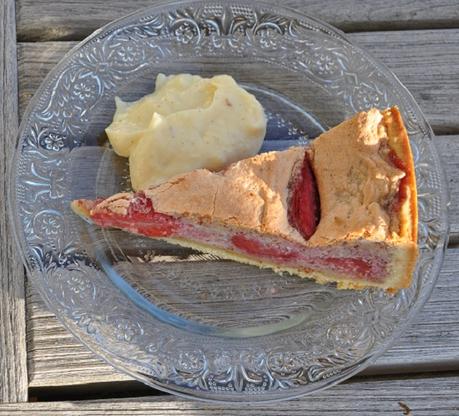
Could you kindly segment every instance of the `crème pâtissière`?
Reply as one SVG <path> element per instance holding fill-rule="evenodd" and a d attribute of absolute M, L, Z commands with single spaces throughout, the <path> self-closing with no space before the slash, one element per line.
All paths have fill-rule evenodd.
<path fill-rule="evenodd" d="M 292 147 L 287 150 L 265 153 L 232 164 L 218 173 L 200 169 L 176 176 L 158 186 L 135 193 L 120 193 L 106 199 L 73 201 L 72 206 L 75 212 L 101 227 L 112 227 L 215 254 L 220 257 L 313 279 L 320 283 L 336 282 L 338 289 L 376 287 L 392 291 L 409 286 L 417 255 L 417 200 L 413 161 L 408 136 L 398 109 L 394 107 L 383 111 L 373 109 L 358 114 L 319 136 L 309 147 Z"/>

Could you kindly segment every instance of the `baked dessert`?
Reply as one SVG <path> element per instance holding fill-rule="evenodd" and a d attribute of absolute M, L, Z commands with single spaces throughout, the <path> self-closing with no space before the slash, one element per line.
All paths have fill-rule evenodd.
<path fill-rule="evenodd" d="M 212 253 L 221 257 L 314 279 L 319 283 L 336 282 L 339 289 L 374 287 L 382 288 L 392 292 L 409 286 L 417 255 L 417 202 L 413 161 L 408 137 L 398 109 L 394 107 L 383 111 L 375 109 L 358 114 L 319 136 L 309 147 L 293 147 L 283 151 L 265 153 L 237 162 L 218 172 L 200 169 L 179 175 L 158 186 L 135 193 L 120 193 L 103 200 L 76 200 L 71 204 L 75 212 L 102 227 L 113 227 Z"/>

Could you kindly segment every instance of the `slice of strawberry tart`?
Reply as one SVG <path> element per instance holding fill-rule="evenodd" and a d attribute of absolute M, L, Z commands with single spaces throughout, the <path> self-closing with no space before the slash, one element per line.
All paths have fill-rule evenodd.
<path fill-rule="evenodd" d="M 374 287 L 383 288 L 393 292 L 409 286 L 417 255 L 417 200 L 413 161 L 407 133 L 396 107 L 381 111 L 374 109 L 358 114 L 319 136 L 309 147 L 293 147 L 287 150 L 262 154 L 237 162 L 218 172 L 200 169 L 176 176 L 158 186 L 135 193 L 121 193 L 102 200 L 74 200 L 71 206 L 75 212 L 101 227 L 111 227 L 216 254 L 220 257 L 313 279 L 319 283 L 336 282 L 339 289 Z"/>

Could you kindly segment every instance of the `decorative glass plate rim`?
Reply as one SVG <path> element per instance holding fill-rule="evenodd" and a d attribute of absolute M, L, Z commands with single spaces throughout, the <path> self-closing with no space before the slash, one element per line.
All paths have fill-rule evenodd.
<path fill-rule="evenodd" d="M 440 216 L 444 231 L 436 246 L 432 274 L 434 276 L 429 287 L 424 289 L 408 312 L 406 320 L 398 326 L 387 340 L 379 345 L 377 351 L 364 357 L 337 377 L 332 377 L 314 383 L 315 387 L 306 392 L 290 395 L 281 395 L 270 393 L 271 397 L 262 395 L 256 397 L 238 393 L 224 399 L 214 397 L 216 392 L 208 391 L 197 391 L 183 388 L 176 385 L 172 387 L 153 381 L 145 374 L 139 372 L 135 365 L 120 362 L 116 354 L 105 349 L 84 331 L 79 330 L 75 323 L 60 314 L 41 287 L 34 281 L 35 285 L 44 299 L 49 308 L 72 334 L 95 353 L 99 357 L 121 371 L 157 389 L 184 397 L 192 397 L 200 400 L 232 403 L 236 401 L 242 403 L 255 403 L 250 398 L 260 403 L 296 398 L 325 388 L 343 381 L 366 368 L 384 353 L 398 338 L 403 331 L 412 323 L 413 319 L 428 299 L 434 287 L 437 280 L 447 246 L 449 225 L 447 216 L 449 200 L 448 190 L 444 171 L 439 164 L 440 159 L 433 143 L 432 157 L 439 168 L 440 184 L 442 188 Z M 199 4 L 210 4 L 226 6 L 225 2 L 188 0 L 182 1 L 172 1 L 163 0 L 153 6 L 136 11 L 111 22 L 105 25 L 80 42 L 64 55 L 45 78 L 31 100 L 26 109 L 18 131 L 18 135 L 13 162 L 9 173 L 10 185 L 8 189 L 10 216 L 14 223 L 13 232 L 14 238 L 22 256 L 27 271 L 30 276 L 32 269 L 24 255 L 27 245 L 25 239 L 20 237 L 15 214 L 17 206 L 15 183 L 14 179 L 16 164 L 20 156 L 18 149 L 20 142 L 21 134 L 28 125 L 29 118 L 41 95 L 49 83 L 57 74 L 66 61 L 84 46 L 92 41 L 101 34 L 116 30 L 119 24 L 128 24 L 132 18 L 137 18 L 160 11 L 163 7 L 183 6 Z M 275 13 L 309 21 L 320 26 L 323 31 L 329 35 L 336 37 L 350 44 L 366 58 L 377 66 L 385 76 L 401 90 L 404 99 L 409 100 L 411 109 L 416 112 L 417 120 L 421 127 L 425 129 L 425 135 L 432 140 L 434 135 L 418 105 L 410 93 L 398 79 L 385 65 L 371 57 L 367 52 L 349 41 L 344 33 L 321 20 L 285 7 L 279 7 L 259 1 L 250 2 L 247 6 L 235 1 L 230 4 L 252 7 L 264 7 Z"/>

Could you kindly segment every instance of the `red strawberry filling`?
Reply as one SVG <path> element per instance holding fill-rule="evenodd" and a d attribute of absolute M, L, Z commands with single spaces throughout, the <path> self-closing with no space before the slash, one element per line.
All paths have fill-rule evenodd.
<path fill-rule="evenodd" d="M 129 230 L 135 233 L 151 237 L 167 237 L 175 234 L 180 227 L 181 221 L 166 214 L 155 212 L 153 208 L 152 201 L 139 191 L 130 201 L 126 215 L 119 215 L 111 211 L 100 210 L 95 212 L 91 217 L 95 223 L 103 227 L 115 227 Z"/>
<path fill-rule="evenodd" d="M 399 189 L 397 196 L 394 200 L 392 206 L 392 210 L 397 213 L 401 208 L 403 204 L 406 200 L 408 196 L 408 181 L 409 177 L 407 175 L 400 180 Z M 397 168 L 406 173 L 406 167 L 404 163 L 397 155 L 395 151 L 391 149 L 388 154 L 390 162 Z"/>
<path fill-rule="evenodd" d="M 298 230 L 305 240 L 308 240 L 314 233 L 319 222 L 320 216 L 320 205 L 318 192 L 315 179 L 307 152 L 306 152 L 300 172 L 293 178 L 293 182 L 290 186 L 290 196 L 288 214 L 290 225 Z"/>
<path fill-rule="evenodd" d="M 242 254 L 250 258 L 267 261 L 274 264 L 307 270 L 311 268 L 324 271 L 330 271 L 336 274 L 352 276 L 356 279 L 364 279 L 382 282 L 387 274 L 386 254 L 381 247 L 380 255 L 374 255 L 378 252 L 373 245 L 371 252 L 360 247 L 347 246 L 323 248 L 306 248 L 301 245 L 272 237 L 263 237 L 238 231 L 232 231 L 222 227 L 211 227 L 190 222 L 185 219 L 179 219 L 169 215 L 155 212 L 151 200 L 142 193 L 138 193 L 131 199 L 126 214 L 118 214 L 112 211 L 100 209 L 96 210 L 91 216 L 92 220 L 100 226 L 121 228 L 142 235 L 153 237 L 172 237 L 189 240 Z"/>
<path fill-rule="evenodd" d="M 356 278 L 378 281 L 382 281 L 387 272 L 386 267 L 387 266 L 384 249 L 380 249 L 381 256 L 371 254 L 366 250 L 349 246 L 341 246 L 337 254 L 337 247 L 319 248 L 307 248 L 288 242 L 281 242 L 281 246 L 272 241 L 268 242 L 264 242 L 256 238 L 251 238 L 241 234 L 235 234 L 231 239 L 233 250 L 238 251 L 255 258 L 264 259 L 273 263 L 304 269 L 312 268 L 324 271 L 332 271 L 339 274 L 349 274 Z M 373 253 L 378 251 L 377 247 L 373 246 Z"/>
<path fill-rule="evenodd" d="M 258 240 L 249 238 L 243 234 L 236 234 L 231 237 L 231 242 L 234 247 L 244 253 L 260 257 L 269 258 L 273 260 L 278 260 L 282 261 L 296 259 L 299 257 L 299 254 L 292 251 L 284 250 L 277 248 L 273 245 L 264 243 Z"/>

